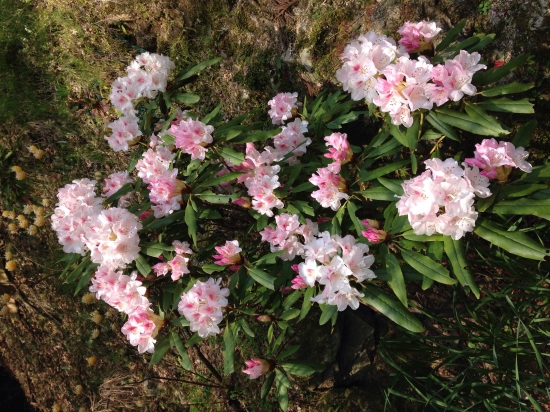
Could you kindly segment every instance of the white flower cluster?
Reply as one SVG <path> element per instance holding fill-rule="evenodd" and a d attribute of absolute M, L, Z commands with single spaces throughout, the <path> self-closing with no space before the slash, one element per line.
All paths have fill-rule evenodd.
<path fill-rule="evenodd" d="M 211 277 L 205 282 L 197 281 L 190 290 L 182 295 L 178 308 L 179 313 L 184 316 L 190 323 L 190 330 L 198 333 L 200 337 L 204 338 L 210 335 L 218 334 L 220 331 L 218 324 L 222 321 L 223 317 L 222 308 L 227 306 L 228 302 L 226 297 L 229 296 L 229 289 L 220 287 L 221 277 L 216 282 Z"/>
<path fill-rule="evenodd" d="M 112 208 L 104 210 L 101 204 L 101 198 L 95 197 L 95 182 L 88 179 L 75 180 L 59 190 L 58 195 L 59 202 L 52 217 L 52 227 L 56 232 L 65 253 L 79 253 L 84 255 L 87 249 L 91 252 L 92 262 L 114 269 L 123 268 L 137 257 L 139 250 L 139 238 L 137 233 L 142 227 L 136 216 L 122 208 Z"/>
<path fill-rule="evenodd" d="M 317 283 L 324 286 L 323 291 L 311 300 L 321 304 L 336 305 L 340 312 L 349 306 L 353 309 L 357 309 L 359 305 L 358 297 L 364 296 L 351 284 L 352 280 L 359 283 L 369 278 L 374 278 L 375 274 L 369 269 L 374 261 L 374 256 L 368 255 L 369 247 L 364 244 L 358 244 L 353 236 L 349 235 L 343 237 L 325 232 L 319 233 L 317 224 L 307 220 L 305 225 L 300 225 L 297 215 L 281 214 L 276 217 L 277 228 L 266 228 L 260 232 L 263 241 L 268 241 L 271 245 L 271 252 L 286 250 L 280 257 L 284 260 L 291 260 L 298 255 L 304 258 L 305 262 L 300 263 L 297 268 L 299 279 L 293 280 L 294 288 L 313 286 Z M 305 240 L 302 244 L 299 240 L 299 236 Z"/>
<path fill-rule="evenodd" d="M 450 235 L 453 239 L 457 240 L 463 237 L 465 233 L 473 231 L 478 214 L 473 205 L 475 195 L 484 198 L 491 196 L 489 188 L 489 179 L 481 174 L 478 167 L 469 168 L 465 163 L 463 169 L 456 160 L 449 158 L 444 161 L 437 159 L 432 159 L 425 161 L 427 170 L 420 175 L 403 183 L 404 194 L 397 203 L 396 206 L 400 215 L 407 215 L 412 228 L 417 235 L 431 235 L 437 232 L 446 235 Z"/>
<path fill-rule="evenodd" d="M 146 52 L 137 56 L 135 60 L 128 66 L 127 71 L 128 75 L 113 82 L 110 96 L 110 100 L 114 107 L 121 112 L 124 116 L 108 125 L 112 130 L 112 136 L 104 136 L 114 151 L 127 151 L 129 145 L 135 144 L 141 135 L 138 124 L 138 120 L 134 106 L 134 101 L 142 97 L 155 98 L 158 91 L 165 92 L 170 72 L 176 65 L 166 56 Z"/>
<path fill-rule="evenodd" d="M 96 298 L 102 300 L 119 311 L 128 315 L 128 320 L 123 326 L 121 330 L 133 346 L 137 346 L 139 353 L 150 352 L 154 351 L 155 338 L 163 321 L 158 315 L 154 314 L 150 308 L 151 304 L 145 296 L 146 289 L 140 281 L 136 280 L 137 276 L 137 272 L 133 272 L 130 276 L 125 275 L 120 271 L 116 272 L 113 270 L 104 266 L 100 266 L 96 272 L 89 289 L 91 293 L 96 293 Z"/>

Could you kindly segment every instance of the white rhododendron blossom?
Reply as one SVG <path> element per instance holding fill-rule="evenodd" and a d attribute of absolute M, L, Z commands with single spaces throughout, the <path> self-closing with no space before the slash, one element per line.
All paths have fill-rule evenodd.
<path fill-rule="evenodd" d="M 229 288 L 220 288 L 221 278 L 216 281 L 210 277 L 206 282 L 197 281 L 190 290 L 182 295 L 178 308 L 179 313 L 187 319 L 190 323 L 190 328 L 192 332 L 198 332 L 200 337 L 205 338 L 210 335 L 214 335 L 220 332 L 218 325 L 223 319 L 222 308 L 228 305 Z"/>
<path fill-rule="evenodd" d="M 109 197 L 113 195 L 125 185 L 134 182 L 129 176 L 128 171 L 119 172 L 113 173 L 107 177 L 104 181 L 105 183 L 102 196 Z M 133 193 L 127 193 L 119 198 L 118 203 L 118 207 L 125 207 L 129 205 L 129 200 Z"/>
<path fill-rule="evenodd" d="M 435 233 L 449 235 L 455 240 L 462 238 L 465 233 L 473 231 L 478 214 L 473 205 L 475 196 L 484 198 L 491 195 L 489 188 L 489 179 L 481 174 L 476 166 L 471 170 L 465 163 L 463 169 L 454 159 L 450 158 L 443 161 L 436 158 L 425 161 L 427 170 L 420 175 L 403 183 L 404 194 L 397 203 L 396 206 L 400 215 L 407 215 L 414 232 L 419 235 L 431 235 Z"/>
<path fill-rule="evenodd" d="M 214 131 L 214 127 L 189 118 L 187 119 L 183 119 L 178 122 L 173 122 L 170 128 L 170 132 L 175 138 L 175 144 L 176 148 L 181 149 L 186 153 L 191 155 L 192 160 L 198 159 L 205 160 L 205 155 L 208 150 L 207 150 L 206 146 L 213 142 L 212 133 Z"/>
<path fill-rule="evenodd" d="M 171 277 L 173 281 L 177 281 L 181 276 L 190 272 L 188 268 L 189 256 L 193 253 L 188 242 L 173 241 L 173 244 L 176 255 L 174 258 L 166 262 L 161 262 L 151 267 L 157 276 L 164 276 L 171 270 Z"/>

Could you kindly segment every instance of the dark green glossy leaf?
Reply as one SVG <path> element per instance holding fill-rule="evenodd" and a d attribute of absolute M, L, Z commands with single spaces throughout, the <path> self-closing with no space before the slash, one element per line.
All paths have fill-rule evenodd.
<path fill-rule="evenodd" d="M 445 267 L 426 256 L 411 250 L 402 250 L 401 253 L 405 261 L 412 267 L 420 273 L 432 279 L 437 282 L 445 284 L 452 285 L 457 281 L 449 277 L 449 272 Z"/>

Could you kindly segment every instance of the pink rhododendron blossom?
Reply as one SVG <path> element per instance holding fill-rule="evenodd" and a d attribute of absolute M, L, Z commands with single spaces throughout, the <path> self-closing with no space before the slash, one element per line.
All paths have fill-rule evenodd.
<path fill-rule="evenodd" d="M 213 142 L 212 133 L 214 131 L 214 127 L 203 123 L 199 121 L 188 118 L 172 124 L 170 128 L 170 133 L 174 135 L 176 148 L 182 149 L 185 153 L 190 154 L 192 160 L 197 159 L 204 160 L 208 145 Z"/>
<path fill-rule="evenodd" d="M 442 30 L 438 28 L 435 22 L 428 22 L 424 21 L 416 23 L 407 22 L 396 31 L 403 36 L 399 41 L 399 44 L 404 46 L 409 53 L 426 50 L 433 47 L 425 44 L 429 42 Z"/>
<path fill-rule="evenodd" d="M 280 93 L 273 97 L 273 99 L 268 102 L 270 109 L 268 113 L 273 123 L 278 125 L 289 119 L 293 117 L 292 110 L 298 108 L 296 106 L 298 94 L 295 92 L 293 93 Z"/>
<path fill-rule="evenodd" d="M 225 246 L 216 246 L 215 249 L 218 253 L 218 254 L 212 256 L 215 260 L 214 264 L 223 265 L 231 265 L 230 268 L 232 270 L 238 270 L 242 261 L 242 257 L 240 253 L 243 250 L 239 247 L 239 243 L 236 239 L 232 241 L 226 241 Z"/>
<path fill-rule="evenodd" d="M 226 298 L 229 294 L 229 289 L 225 288 L 220 288 L 221 278 L 215 282 L 211 277 L 205 282 L 197 281 L 190 290 L 182 295 L 178 308 L 179 313 L 187 319 L 190 323 L 190 328 L 192 332 L 198 332 L 199 336 L 203 338 L 220 332 L 218 325 L 223 320 L 222 308 L 227 306 L 228 302 Z"/>
<path fill-rule="evenodd" d="M 127 151 L 130 145 L 136 144 L 142 134 L 142 133 L 139 129 L 138 123 L 139 119 L 133 115 L 126 115 L 108 124 L 108 126 L 112 131 L 112 135 L 104 137 L 114 151 Z"/>
<path fill-rule="evenodd" d="M 328 158 L 332 158 L 335 162 L 339 162 L 340 164 L 344 164 L 350 161 L 353 156 L 353 152 L 347 140 L 347 135 L 342 133 L 332 133 L 331 135 L 324 138 L 324 139 L 329 147 L 329 153 L 323 155 Z"/>
<path fill-rule="evenodd" d="M 388 237 L 388 233 L 383 230 L 378 229 L 371 227 L 370 227 L 360 233 L 370 242 L 373 243 L 380 243 L 384 242 L 387 238 Z"/>
<path fill-rule="evenodd" d="M 270 370 L 270 365 L 268 361 L 261 359 L 252 359 L 245 361 L 247 368 L 248 369 L 244 369 L 243 372 L 250 375 L 250 379 L 255 379 L 262 375 Z"/>

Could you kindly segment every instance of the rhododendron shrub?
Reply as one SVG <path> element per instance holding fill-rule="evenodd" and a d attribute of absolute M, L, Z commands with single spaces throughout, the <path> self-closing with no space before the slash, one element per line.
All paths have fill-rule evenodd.
<path fill-rule="evenodd" d="M 496 69 L 482 59 L 482 34 L 464 44 L 454 41 L 463 24 L 443 35 L 435 22 L 405 23 L 396 38 L 368 32 L 346 46 L 341 56 L 343 64 L 336 74 L 345 92 L 324 90 L 313 101 L 301 100 L 297 92 L 279 93 L 264 108 L 266 122 L 249 122 L 246 114 L 227 120 L 220 105 L 210 110 L 192 110 L 199 97 L 184 90 L 196 73 L 220 61 L 215 58 L 172 76 L 173 63 L 162 56 L 144 53 L 128 66 L 128 75 L 114 82 L 110 100 L 123 116 L 109 125 L 114 134 L 106 139 L 114 150 L 130 150 L 131 162 L 106 179 L 103 197 L 96 195 L 96 182 L 84 177 L 60 189 L 52 224 L 67 255 L 66 281 L 76 281 L 78 290 L 88 287 L 99 299 L 129 316 L 121 331 L 140 352 L 153 352 L 152 363 L 158 362 L 170 347 L 176 347 L 184 365 L 190 366 L 186 348 L 213 335 L 223 334 L 224 373 L 234 373 L 234 352 L 245 334 L 256 337 L 249 322 L 270 322 L 265 352 L 247 362 L 244 371 L 254 378 L 266 372 L 267 391 L 275 381 L 282 406 L 290 383 L 285 373 L 308 375 L 325 367 L 298 359 L 283 359 L 295 353 L 286 348 L 298 323 L 311 318 L 310 309 L 314 303 L 321 309 L 319 324 L 338 322 L 338 312 L 368 305 L 410 331 L 423 331 L 422 323 L 408 309 L 407 282 L 423 278 L 423 286 L 459 284 L 479 298 L 480 290 L 465 258 L 472 245 L 488 244 L 520 259 L 544 260 L 550 253 L 527 232 L 518 230 L 519 220 L 510 228 L 508 218 L 517 215 L 547 216 L 550 205 L 548 186 L 549 167 L 528 164 L 526 148 L 535 125 L 531 121 L 513 132 L 489 112 L 532 113 L 530 102 L 501 96 L 530 89 L 524 84 L 495 85 L 526 59 L 522 56 Z M 189 328 L 192 337 L 183 344 L 178 328 Z"/>

